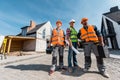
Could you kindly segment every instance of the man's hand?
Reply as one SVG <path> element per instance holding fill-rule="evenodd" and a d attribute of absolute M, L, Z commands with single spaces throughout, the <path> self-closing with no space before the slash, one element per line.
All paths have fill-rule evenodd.
<path fill-rule="evenodd" d="M 51 45 L 51 44 L 49 42 L 48 47 L 49 49 Z"/>
<path fill-rule="evenodd" d="M 69 42 L 69 46 L 72 47 L 72 43 L 70 39 L 68 40 Z"/>
<path fill-rule="evenodd" d="M 98 41 L 99 40 L 101 45 L 104 46 L 103 37 L 101 36 L 102 37 L 98 37 Z"/>
<path fill-rule="evenodd" d="M 78 47 L 80 47 L 80 43 L 78 41 Z"/>
<path fill-rule="evenodd" d="M 67 38 L 68 44 L 71 48 L 72 47 L 72 43 L 70 39 L 71 38 Z"/>
<path fill-rule="evenodd" d="M 72 47 L 72 43 L 70 43 L 69 46 Z"/>
<path fill-rule="evenodd" d="M 101 42 L 101 45 L 104 46 L 105 45 L 104 42 Z"/>

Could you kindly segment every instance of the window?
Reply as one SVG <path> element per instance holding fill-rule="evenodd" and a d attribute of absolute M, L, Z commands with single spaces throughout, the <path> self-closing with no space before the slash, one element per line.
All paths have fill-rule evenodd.
<path fill-rule="evenodd" d="M 22 29 L 22 36 L 26 36 L 27 31 L 26 27 L 25 29 Z"/>
<path fill-rule="evenodd" d="M 110 39 L 112 46 L 113 49 L 118 49 L 118 43 L 116 38 L 116 34 L 114 28 L 115 28 L 113 24 L 110 20 L 106 19 L 107 26 L 109 34 Z"/>
<path fill-rule="evenodd" d="M 42 33 L 42 38 L 45 39 L 45 35 L 46 29 L 44 29 Z"/>

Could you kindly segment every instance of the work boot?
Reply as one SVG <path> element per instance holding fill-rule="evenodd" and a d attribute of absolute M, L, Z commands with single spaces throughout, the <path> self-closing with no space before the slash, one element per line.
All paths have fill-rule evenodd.
<path fill-rule="evenodd" d="M 98 63 L 98 69 L 101 75 L 107 78 L 109 78 L 109 74 L 106 73 L 105 66 L 103 65 L 99 65 Z"/>
<path fill-rule="evenodd" d="M 83 71 L 86 72 L 90 69 L 88 68 L 84 68 Z"/>
<path fill-rule="evenodd" d="M 59 69 L 57 70 L 64 71 L 68 69 L 63 66 L 61 66 L 57 68 Z"/>
<path fill-rule="evenodd" d="M 73 71 L 73 70 L 70 66 L 68 69 L 68 72 L 72 73 Z"/>
<path fill-rule="evenodd" d="M 79 66 L 75 66 L 75 68 L 79 69 L 83 69 Z"/>
<path fill-rule="evenodd" d="M 75 66 L 73 70 L 73 72 L 77 72 L 78 70 L 83 69 L 79 66 Z"/>
<path fill-rule="evenodd" d="M 85 72 L 86 72 L 90 69 L 91 65 L 87 64 L 85 64 L 85 66 L 83 70 Z"/>
<path fill-rule="evenodd" d="M 104 72 L 100 72 L 101 75 L 107 78 L 109 78 L 110 77 L 108 73 Z"/>
<path fill-rule="evenodd" d="M 84 68 L 83 71 L 86 72 L 89 70 L 86 68 Z"/>
<path fill-rule="evenodd" d="M 50 77 L 54 72 L 53 70 L 50 70 L 49 73 Z"/>
<path fill-rule="evenodd" d="M 50 67 L 49 75 L 53 74 L 55 71 L 55 67 L 57 66 L 53 65 L 52 65 L 51 69 Z"/>

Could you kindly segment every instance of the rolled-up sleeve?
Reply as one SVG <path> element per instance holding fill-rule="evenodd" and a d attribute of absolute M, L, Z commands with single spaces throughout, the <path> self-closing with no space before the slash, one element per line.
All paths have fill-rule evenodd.
<path fill-rule="evenodd" d="M 66 30 L 66 34 L 67 40 L 70 36 L 70 31 L 71 33 L 70 28 L 67 28 Z"/>

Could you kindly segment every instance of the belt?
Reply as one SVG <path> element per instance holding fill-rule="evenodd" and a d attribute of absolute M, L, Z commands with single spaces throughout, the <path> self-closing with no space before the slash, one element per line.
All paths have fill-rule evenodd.
<path fill-rule="evenodd" d="M 63 45 L 61 45 L 57 44 L 57 45 L 54 46 L 56 47 L 63 47 Z"/>

